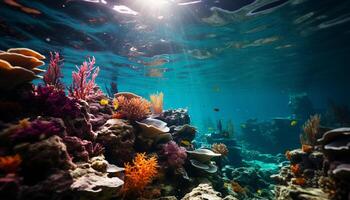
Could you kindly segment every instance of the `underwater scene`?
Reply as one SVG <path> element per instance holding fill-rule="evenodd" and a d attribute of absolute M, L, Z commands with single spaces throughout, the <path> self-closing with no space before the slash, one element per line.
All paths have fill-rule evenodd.
<path fill-rule="evenodd" d="M 2 0 L 0 4 L 0 200 L 350 200 L 350 0 L 40 0 Z"/>

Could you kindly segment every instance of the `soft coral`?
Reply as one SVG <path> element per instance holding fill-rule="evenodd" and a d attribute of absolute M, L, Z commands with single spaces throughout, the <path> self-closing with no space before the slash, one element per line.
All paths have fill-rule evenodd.
<path fill-rule="evenodd" d="M 157 175 L 158 171 L 157 172 L 158 163 L 157 158 L 153 156 L 147 159 L 145 153 L 138 153 L 134 159 L 132 164 L 127 163 L 126 165 L 125 163 L 125 182 L 123 190 L 125 194 L 130 194 L 130 192 L 134 192 L 138 194 L 143 191 L 146 186 L 152 182 L 153 178 Z"/>

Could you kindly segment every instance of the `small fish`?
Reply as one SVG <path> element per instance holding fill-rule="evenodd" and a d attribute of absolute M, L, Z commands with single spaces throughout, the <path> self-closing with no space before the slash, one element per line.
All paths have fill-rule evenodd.
<path fill-rule="evenodd" d="M 101 99 L 100 101 L 100 105 L 105 106 L 106 104 L 107 106 L 109 102 L 108 99 Z"/>
<path fill-rule="evenodd" d="M 242 129 L 246 128 L 246 124 L 241 124 L 241 126 L 240 124 L 241 128 L 244 128 Z"/>
<path fill-rule="evenodd" d="M 113 106 L 114 110 L 117 110 L 119 106 L 118 100 L 116 99 L 114 99 L 113 102 Z"/>
<path fill-rule="evenodd" d="M 213 109 L 215 112 L 219 112 L 221 110 L 219 108 L 215 108 Z"/>
<path fill-rule="evenodd" d="M 298 124 L 297 120 L 292 120 L 290 124 L 292 126 L 296 126 Z"/>
<path fill-rule="evenodd" d="M 190 146 L 192 144 L 187 140 L 182 140 L 181 143 L 182 144 L 186 146 Z"/>
<path fill-rule="evenodd" d="M 208 130 L 211 131 L 214 129 L 212 127 L 208 127 Z"/>
<path fill-rule="evenodd" d="M 257 192 L 257 194 L 261 195 L 263 191 L 260 189 L 258 189 Z"/>

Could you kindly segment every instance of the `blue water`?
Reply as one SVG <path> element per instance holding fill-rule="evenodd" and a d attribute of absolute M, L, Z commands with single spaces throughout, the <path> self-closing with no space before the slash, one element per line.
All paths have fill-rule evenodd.
<path fill-rule="evenodd" d="M 165 108 L 188 108 L 191 116 L 192 124 L 198 127 L 201 133 L 207 133 L 208 128 L 215 128 L 217 119 L 233 121 L 238 133 L 240 124 L 251 118 L 266 120 L 276 117 L 290 117 L 290 110 L 288 106 L 289 95 L 307 92 L 316 110 L 325 110 L 329 100 L 342 104 L 349 105 L 350 99 L 349 80 L 350 66 L 350 0 L 325 0 L 321 1 L 303 0 L 278 1 L 260 0 L 177 1 L 173 0 L 155 1 L 138 0 L 118 1 L 98 0 L 94 1 L 72 0 L 62 1 L 42 0 L 40 1 L 20 1 L 21 5 L 36 10 L 28 14 L 25 9 L 0 3 L 0 50 L 12 47 L 28 47 L 48 55 L 50 51 L 59 51 L 64 58 L 64 81 L 68 86 L 71 81 L 71 71 L 89 56 L 94 56 L 101 69 L 97 82 L 102 88 L 112 81 L 118 82 L 119 91 L 130 91 L 146 97 L 155 92 L 162 91 L 165 95 Z M 218 108 L 218 113 L 213 108 Z"/>

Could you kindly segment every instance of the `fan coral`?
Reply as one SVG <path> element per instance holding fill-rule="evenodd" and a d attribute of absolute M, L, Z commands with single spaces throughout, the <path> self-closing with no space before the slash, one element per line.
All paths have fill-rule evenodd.
<path fill-rule="evenodd" d="M 60 54 L 57 52 L 54 53 L 50 52 L 50 63 L 47 69 L 47 71 L 44 75 L 43 80 L 46 85 L 52 85 L 59 89 L 64 89 L 64 86 L 60 79 L 64 76 L 62 75 L 61 70 L 61 66 L 60 62 L 62 61 L 60 58 Z"/>
<path fill-rule="evenodd" d="M 52 85 L 43 86 L 39 85 L 39 86 L 35 88 L 33 93 L 28 99 L 30 103 L 31 109 L 32 107 L 34 113 L 39 112 L 40 115 L 44 115 L 61 118 L 64 118 L 68 116 L 74 118 L 78 117 L 81 114 L 79 101 L 73 98 L 67 97 L 64 91 L 56 88 Z"/>
<path fill-rule="evenodd" d="M 314 115 L 310 117 L 310 118 L 303 126 L 303 134 L 300 135 L 300 140 L 302 145 L 306 145 L 315 146 L 316 144 L 317 136 L 320 124 L 320 119 L 321 119 L 320 115 Z"/>
<path fill-rule="evenodd" d="M 229 152 L 228 149 L 226 145 L 222 143 L 214 143 L 212 146 L 212 148 L 213 152 L 218 153 L 224 156 L 227 156 Z"/>
<path fill-rule="evenodd" d="M 69 89 L 69 95 L 76 98 L 86 100 L 90 94 L 91 95 L 94 91 L 94 88 L 96 88 L 95 80 L 98 75 L 99 71 L 99 67 L 94 67 L 95 63 L 95 59 L 94 56 L 91 60 L 90 58 L 88 62 L 85 61 L 80 67 L 77 67 L 78 72 L 74 71 L 72 73 L 73 82 Z M 97 92 L 101 92 L 100 90 Z"/>
<path fill-rule="evenodd" d="M 150 95 L 151 105 L 152 110 L 154 114 L 162 114 L 163 108 L 163 98 L 164 96 L 162 92 L 158 93 L 160 94 L 154 94 Z"/>
<path fill-rule="evenodd" d="M 5 172 L 8 173 L 13 173 L 17 171 L 19 167 L 20 163 L 21 165 L 22 160 L 20 156 L 20 155 L 17 154 L 13 156 L 6 156 L 0 157 L 0 170 Z"/>
<path fill-rule="evenodd" d="M 62 121 L 59 119 L 51 119 L 50 121 L 46 120 L 38 119 L 36 119 L 30 122 L 25 120 L 21 120 L 18 126 L 17 130 L 14 131 L 10 136 L 11 140 L 16 144 L 24 142 L 33 142 L 50 137 L 53 135 L 57 135 L 61 137 L 65 136 L 65 128 Z"/>
<path fill-rule="evenodd" d="M 125 180 L 124 189 L 123 187 L 124 194 L 126 194 L 130 192 L 135 192 L 139 194 L 139 193 L 143 191 L 146 186 L 152 182 L 153 178 L 157 175 L 158 171 L 157 169 L 158 167 L 158 163 L 157 158 L 153 156 L 147 159 L 145 155 L 145 153 L 138 153 L 134 159 L 132 165 L 128 164 L 130 163 L 125 164 Z"/>
<path fill-rule="evenodd" d="M 162 153 L 167 157 L 167 161 L 169 165 L 175 168 L 183 167 L 181 166 L 184 164 L 187 157 L 186 149 L 184 147 L 180 147 L 173 141 L 171 141 L 169 142 L 163 146 L 163 151 Z"/>
<path fill-rule="evenodd" d="M 145 119 L 151 113 L 150 108 L 151 104 L 146 99 L 140 98 L 127 98 L 124 96 L 118 96 L 117 99 L 119 106 L 117 112 L 122 116 L 129 120 L 134 121 L 139 121 Z"/>

